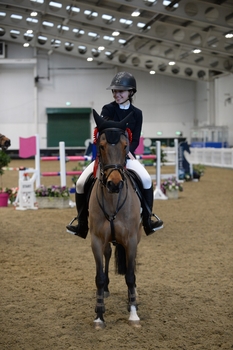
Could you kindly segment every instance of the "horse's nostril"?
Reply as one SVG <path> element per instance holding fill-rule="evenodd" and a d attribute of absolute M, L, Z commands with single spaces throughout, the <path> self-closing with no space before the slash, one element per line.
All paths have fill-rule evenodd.
<path fill-rule="evenodd" d="M 107 187 L 110 192 L 116 192 L 116 188 L 115 184 L 111 181 L 108 181 L 107 183 Z"/>
<path fill-rule="evenodd" d="M 11 145 L 10 141 L 5 141 L 4 145 L 5 147 L 9 147 Z"/>
<path fill-rule="evenodd" d="M 113 184 L 115 183 L 112 181 L 108 181 L 107 183 L 107 187 L 109 191 L 109 192 L 114 193 L 118 193 L 120 189 L 121 190 L 123 187 L 123 181 L 121 181 L 117 184 Z"/>

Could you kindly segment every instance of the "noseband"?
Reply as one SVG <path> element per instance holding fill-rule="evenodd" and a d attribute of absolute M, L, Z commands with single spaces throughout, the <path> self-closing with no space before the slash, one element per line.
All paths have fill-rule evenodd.
<path fill-rule="evenodd" d="M 106 187 L 107 183 L 109 177 L 113 171 L 118 171 L 121 177 L 123 182 L 125 181 L 125 177 L 124 175 L 125 171 L 123 166 L 120 164 L 111 164 L 109 165 L 103 166 L 101 169 L 101 178 L 100 180 L 102 184 Z M 105 171 L 109 169 L 111 169 L 107 175 L 106 177 Z"/>

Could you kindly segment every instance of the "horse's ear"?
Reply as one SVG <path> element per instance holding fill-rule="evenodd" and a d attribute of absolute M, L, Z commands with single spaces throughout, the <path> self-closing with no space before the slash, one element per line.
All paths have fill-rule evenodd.
<path fill-rule="evenodd" d="M 105 129 L 110 128 L 117 128 L 125 131 L 126 129 L 133 112 L 130 112 L 122 121 L 118 122 L 111 120 L 107 120 L 100 116 L 99 116 L 97 112 L 93 109 L 93 116 L 95 120 L 97 127 L 99 131 L 100 132 Z"/>
<path fill-rule="evenodd" d="M 97 113 L 95 109 L 93 109 L 93 116 L 96 123 L 98 129 L 104 122 L 104 119 Z"/>

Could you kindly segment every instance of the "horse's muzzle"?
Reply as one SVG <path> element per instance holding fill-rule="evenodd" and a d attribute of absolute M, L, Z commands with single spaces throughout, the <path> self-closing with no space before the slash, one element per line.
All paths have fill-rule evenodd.
<path fill-rule="evenodd" d="M 113 181 L 107 181 L 106 186 L 107 190 L 111 193 L 119 193 L 119 191 L 123 188 L 124 184 L 123 180 L 122 180 L 116 184 L 115 185 Z"/>
<path fill-rule="evenodd" d="M 8 146 L 9 148 L 11 144 L 10 140 L 5 140 L 2 146 L 3 151 L 4 150 L 7 150 Z"/>

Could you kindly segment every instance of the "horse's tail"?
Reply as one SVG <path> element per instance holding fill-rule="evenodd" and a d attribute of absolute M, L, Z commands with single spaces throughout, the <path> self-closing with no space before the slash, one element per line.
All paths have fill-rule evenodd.
<path fill-rule="evenodd" d="M 115 248 L 115 271 L 117 274 L 124 275 L 126 274 L 126 254 L 125 249 L 121 244 L 117 244 Z"/>

